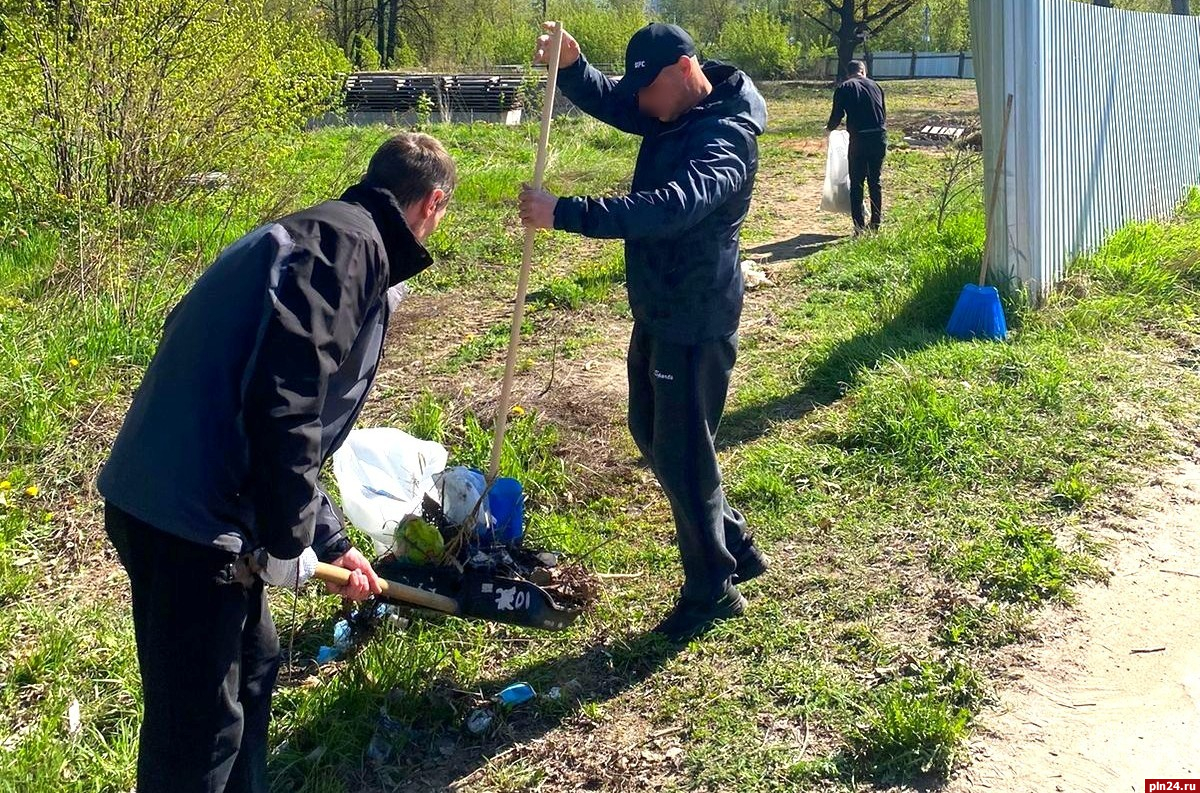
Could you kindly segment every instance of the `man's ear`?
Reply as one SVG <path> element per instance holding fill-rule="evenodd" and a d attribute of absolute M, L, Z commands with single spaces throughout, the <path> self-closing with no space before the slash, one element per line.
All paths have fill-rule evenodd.
<path fill-rule="evenodd" d="M 422 217 L 427 218 L 432 217 L 437 213 L 439 206 L 445 197 L 445 192 L 440 189 L 433 189 L 422 203 Z"/>
<path fill-rule="evenodd" d="M 683 76 L 689 76 L 691 73 L 695 64 L 690 56 L 681 56 L 677 62 Z"/>

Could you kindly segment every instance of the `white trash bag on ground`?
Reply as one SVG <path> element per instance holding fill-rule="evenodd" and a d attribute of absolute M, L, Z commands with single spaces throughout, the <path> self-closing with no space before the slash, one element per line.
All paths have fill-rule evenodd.
<path fill-rule="evenodd" d="M 820 206 L 821 211 L 847 215 L 851 214 L 850 183 L 848 154 L 849 144 L 849 133 L 844 130 L 835 130 L 830 133 L 828 143 L 826 176 Z"/>
<path fill-rule="evenodd" d="M 421 515 L 421 503 L 427 493 L 440 502 L 436 480 L 446 467 L 449 452 L 439 444 L 419 439 L 395 428 L 354 429 L 333 457 L 333 470 L 340 491 L 343 510 L 349 522 L 372 537 L 378 556 L 392 549 L 396 528 L 407 518 Z"/>

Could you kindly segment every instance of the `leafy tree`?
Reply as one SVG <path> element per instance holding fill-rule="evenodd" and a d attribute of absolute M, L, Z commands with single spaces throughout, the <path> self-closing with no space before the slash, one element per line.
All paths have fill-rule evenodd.
<path fill-rule="evenodd" d="M 360 33 L 356 33 L 351 41 L 349 54 L 351 63 L 355 69 L 367 71 L 379 70 L 381 64 L 381 60 L 378 52 L 370 40 Z"/>
<path fill-rule="evenodd" d="M 788 26 L 765 10 L 755 9 L 740 15 L 722 30 L 717 51 L 718 56 L 731 62 L 755 77 L 765 79 L 785 78 L 793 76 L 799 56 L 799 51 L 796 45 L 790 40 Z"/>
<path fill-rule="evenodd" d="M 267 15 L 264 4 L 250 0 L 145 0 L 135 3 L 76 0 L 68 4 L 27 4 L 20 15 L 7 16 L 8 51 L 0 61 L 0 178 L 8 180 L 11 193 L 27 202 L 54 200 L 113 206 L 140 206 L 175 197 L 195 187 L 188 174 L 236 167 L 248 160 L 258 135 L 297 127 L 332 101 L 347 61 L 338 48 L 322 37 L 312 18 L 302 15 L 295 20 Z"/>
<path fill-rule="evenodd" d="M 853 60 L 855 49 L 882 33 L 890 25 L 916 5 L 920 0 L 882 0 L 872 8 L 871 0 L 821 0 L 829 15 L 819 15 L 807 9 L 801 11 L 812 20 L 828 31 L 835 39 L 838 61 L 838 79 L 844 79 L 848 71 L 849 62 Z"/>

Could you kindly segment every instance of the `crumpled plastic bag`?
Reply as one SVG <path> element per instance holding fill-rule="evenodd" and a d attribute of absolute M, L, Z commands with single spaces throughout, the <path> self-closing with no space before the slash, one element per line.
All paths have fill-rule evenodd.
<path fill-rule="evenodd" d="M 434 483 L 443 512 L 450 524 L 457 526 L 465 526 L 474 518 L 472 525 L 477 536 L 485 536 L 492 527 L 492 516 L 487 501 L 484 496 L 487 491 L 486 480 L 481 472 L 466 467 L 452 467 L 435 476 Z"/>
<path fill-rule="evenodd" d="M 849 147 L 849 133 L 844 130 L 835 130 L 830 133 L 828 142 L 826 175 L 820 205 L 822 211 L 839 214 L 851 215 L 849 163 L 848 151 Z"/>
<path fill-rule="evenodd" d="M 510 544 L 519 543 L 523 535 L 524 499 L 520 482 L 500 476 L 488 492 L 486 479 L 480 471 L 464 467 L 447 467 L 448 451 L 438 443 L 423 441 L 395 428 L 354 429 L 333 457 L 333 471 L 340 491 L 343 510 L 350 522 L 371 537 L 377 556 L 392 552 L 418 563 L 432 561 L 441 555 L 431 526 L 423 525 L 423 501 L 427 496 L 438 505 L 450 526 L 464 526 L 473 518 L 474 542 Z"/>
<path fill-rule="evenodd" d="M 394 428 L 354 429 L 333 457 L 333 470 L 340 491 L 343 511 L 355 526 L 370 536 L 379 556 L 391 550 L 396 528 L 408 518 L 421 515 L 422 499 L 429 494 L 438 499 L 434 478 L 445 470 L 449 452 L 440 444 L 422 440 Z"/>

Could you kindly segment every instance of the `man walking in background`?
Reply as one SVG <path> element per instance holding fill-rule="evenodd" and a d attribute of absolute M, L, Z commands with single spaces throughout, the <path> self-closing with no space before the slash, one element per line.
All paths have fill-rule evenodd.
<path fill-rule="evenodd" d="M 849 151 L 849 163 L 851 210 L 856 236 L 868 228 L 863 209 L 864 190 L 863 183 L 867 183 L 871 205 L 870 230 L 878 230 L 882 220 L 882 195 L 881 174 L 887 146 L 886 117 L 886 100 L 880 84 L 868 78 L 865 63 L 856 60 L 849 63 L 847 79 L 834 91 L 833 106 L 827 129 L 833 131 L 839 127 L 844 116 L 850 138 Z"/>
<path fill-rule="evenodd" d="M 764 573 L 767 563 L 747 534 L 745 518 L 726 501 L 714 443 L 737 351 L 737 333 L 743 302 L 743 278 L 739 264 L 739 231 L 748 211 L 758 164 L 757 136 L 766 128 L 766 104 L 750 79 L 734 67 L 714 62 L 700 64 L 691 37 L 678 26 L 655 23 L 636 32 L 627 47 L 624 77 L 616 83 L 588 64 L 575 40 L 564 32 L 558 84 L 576 106 L 601 121 L 642 138 L 630 194 L 612 197 L 559 197 L 526 188 L 520 196 L 520 214 L 526 227 L 563 230 L 591 237 L 625 239 L 626 283 L 635 322 L 628 354 L 629 424 L 633 437 L 671 503 L 685 580 L 675 608 L 654 630 L 676 643 L 702 632 L 718 620 L 741 615 L 746 603 L 735 585 Z M 539 39 L 534 62 L 546 63 L 547 36 Z"/>

